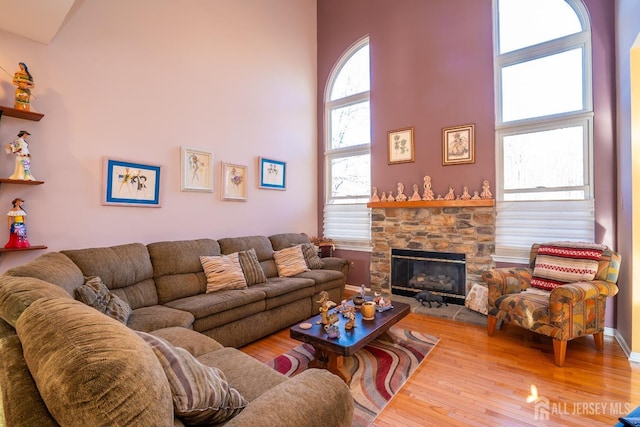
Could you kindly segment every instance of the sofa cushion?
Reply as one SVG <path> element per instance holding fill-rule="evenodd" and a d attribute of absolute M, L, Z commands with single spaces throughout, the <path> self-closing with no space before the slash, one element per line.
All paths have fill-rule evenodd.
<path fill-rule="evenodd" d="M 305 261 L 307 265 L 311 269 L 322 269 L 324 265 L 323 261 L 321 259 L 318 255 L 317 251 L 316 246 L 311 243 L 305 243 L 300 245 L 302 250 Z"/>
<path fill-rule="evenodd" d="M 209 257 L 210 256 L 201 256 L 200 258 L 207 280 L 207 293 L 223 290 L 238 289 L 242 289 L 247 287 L 247 283 L 240 265 L 238 253 L 233 254 Z"/>
<path fill-rule="evenodd" d="M 0 315 L 6 322 L 15 327 L 16 321 L 25 309 L 33 302 L 41 298 L 73 298 L 64 289 L 48 282 L 39 279 L 27 277 L 22 277 L 0 276 Z"/>
<path fill-rule="evenodd" d="M 98 276 L 86 277 L 85 284 L 75 289 L 75 295 L 76 299 L 94 308 L 100 312 L 108 316 L 117 320 L 126 325 L 131 313 L 131 308 L 128 303 L 116 295 L 112 294 L 106 286 Z"/>
<path fill-rule="evenodd" d="M 140 243 L 131 243 L 118 246 L 61 251 L 77 265 L 85 276 L 99 276 L 111 291 L 125 300 L 134 309 L 140 307 L 154 305 L 158 303 L 157 293 L 153 276 L 153 269 L 146 246 Z"/>
<path fill-rule="evenodd" d="M 227 381 L 223 372 L 216 368 L 204 365 L 186 350 L 172 345 L 164 339 L 138 331 L 138 335 L 148 343 L 158 359 L 164 370 L 171 389 L 175 414 L 189 425 L 210 425 L 224 422 L 234 416 L 247 406 L 247 402 L 236 389 L 232 388 Z"/>
<path fill-rule="evenodd" d="M 310 243 L 308 235 L 304 233 L 282 233 L 268 236 L 274 250 L 276 251 L 296 245 L 306 243 Z"/>
<path fill-rule="evenodd" d="M 258 260 L 255 249 L 251 248 L 250 250 L 242 251 L 238 252 L 239 260 L 248 286 L 265 282 L 267 278 Z"/>
<path fill-rule="evenodd" d="M 296 275 L 309 270 L 305 260 L 300 246 L 295 246 L 282 249 L 274 253 L 274 258 L 277 268 L 279 277 L 288 277 Z"/>
<path fill-rule="evenodd" d="M 140 425 L 173 426 L 173 412 L 170 388 L 162 368 L 150 347 L 130 329 L 117 321 L 99 313 L 94 309 L 72 299 L 39 299 L 31 304 L 17 321 L 16 330 L 22 344 L 24 357 L 41 395 L 52 415 L 60 425 Z"/>
<path fill-rule="evenodd" d="M 542 245 L 538 248 L 531 280 L 531 286 L 542 289 L 551 290 L 563 284 L 581 281 L 592 281 L 597 273 L 599 262 L 603 249 L 600 245 L 565 242 L 555 242 Z"/>
<path fill-rule="evenodd" d="M 195 357 L 222 349 L 222 345 L 213 339 L 203 334 L 197 332 L 193 330 L 180 327 L 169 327 L 149 332 L 155 336 L 164 339 L 174 346 L 183 348 Z"/>
<path fill-rule="evenodd" d="M 84 275 L 78 266 L 68 257 L 62 253 L 58 252 L 48 252 L 25 264 L 10 269 L 5 272 L 5 275 L 20 277 L 31 277 L 52 283 L 66 290 L 69 295 L 73 295 L 76 287 L 81 286 L 84 282 Z"/>
<path fill-rule="evenodd" d="M 222 254 L 231 254 L 231 253 L 254 249 L 260 262 L 267 260 L 272 259 L 274 252 L 269 239 L 265 236 L 245 236 L 243 237 L 223 238 L 218 240 Z"/>
<path fill-rule="evenodd" d="M 177 309 L 162 305 L 156 305 L 147 307 L 141 307 L 133 310 L 128 320 L 127 325 L 129 328 L 140 331 L 148 332 L 163 328 L 172 327 L 192 328 L 194 321 L 194 316 L 190 312 Z"/>

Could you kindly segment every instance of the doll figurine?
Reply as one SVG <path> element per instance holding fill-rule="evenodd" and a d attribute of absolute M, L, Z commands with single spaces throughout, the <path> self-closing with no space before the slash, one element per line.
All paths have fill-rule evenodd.
<path fill-rule="evenodd" d="M 5 244 L 5 248 L 26 248 L 30 247 L 27 237 L 26 228 L 26 213 L 21 206 L 24 200 L 17 198 L 12 201 L 13 208 L 7 213 L 8 223 L 8 227 L 10 232 L 9 241 Z"/>
<path fill-rule="evenodd" d="M 23 111 L 30 111 L 30 106 L 31 90 L 34 86 L 33 78 L 29 71 L 27 65 L 23 62 L 19 62 L 19 71 L 15 72 L 13 77 L 12 84 L 16 86 L 14 108 Z"/>
<path fill-rule="evenodd" d="M 29 151 L 28 143 L 26 137 L 26 136 L 31 134 L 23 130 L 17 134 L 17 138 L 6 146 L 5 150 L 7 154 L 16 154 L 14 172 L 8 179 L 21 180 L 29 180 L 33 181 L 36 180 L 31 173 L 30 164 L 31 155 Z"/>

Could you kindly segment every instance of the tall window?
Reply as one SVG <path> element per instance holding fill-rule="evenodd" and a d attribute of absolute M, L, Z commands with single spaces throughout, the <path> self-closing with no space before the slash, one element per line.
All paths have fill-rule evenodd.
<path fill-rule="evenodd" d="M 592 144 L 591 35 L 588 14 L 581 0 L 494 0 L 494 39 L 496 95 L 496 142 L 497 188 L 496 257 L 502 261 L 527 260 L 531 243 L 555 240 L 593 241 L 595 237 Z"/>
<path fill-rule="evenodd" d="M 369 42 L 367 37 L 357 43 L 344 54 L 330 75 L 325 96 L 325 159 L 326 169 L 324 223 L 324 236 L 332 238 L 340 248 L 361 248 L 370 246 L 370 211 L 366 206 L 370 193 L 370 150 L 371 138 L 370 115 L 370 89 Z"/>

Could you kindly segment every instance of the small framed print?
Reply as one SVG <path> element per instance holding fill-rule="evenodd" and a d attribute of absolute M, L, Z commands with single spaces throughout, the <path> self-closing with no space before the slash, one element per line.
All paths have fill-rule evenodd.
<path fill-rule="evenodd" d="M 247 167 L 243 165 L 231 164 L 232 163 L 221 162 L 222 176 L 221 180 L 222 184 L 222 200 L 241 201 L 247 201 Z"/>
<path fill-rule="evenodd" d="M 396 130 L 388 132 L 388 164 L 414 162 L 414 128 L 406 128 L 404 129 Z"/>
<path fill-rule="evenodd" d="M 265 189 L 286 190 L 286 183 L 285 179 L 286 175 L 286 163 L 282 161 L 268 159 L 260 157 L 259 161 L 260 165 L 259 171 L 260 177 L 259 187 Z"/>
<path fill-rule="evenodd" d="M 442 149 L 443 155 L 442 165 L 470 164 L 475 162 L 474 124 L 467 125 L 445 128 L 442 130 L 443 145 Z"/>
<path fill-rule="evenodd" d="M 213 154 L 202 150 L 188 147 L 181 147 L 181 191 L 213 192 Z"/>
<path fill-rule="evenodd" d="M 104 163 L 104 176 L 103 205 L 131 206 L 148 207 L 160 207 L 160 189 L 161 167 L 152 165 L 105 158 Z"/>

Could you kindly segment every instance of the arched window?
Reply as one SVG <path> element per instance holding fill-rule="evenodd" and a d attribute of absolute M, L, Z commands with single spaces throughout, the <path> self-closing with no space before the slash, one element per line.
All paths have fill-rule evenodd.
<path fill-rule="evenodd" d="M 581 0 L 494 0 L 494 55 L 496 90 L 496 196 L 497 200 L 496 259 L 503 261 L 527 260 L 531 243 L 556 240 L 593 241 L 595 236 L 593 185 L 591 40 L 590 23 L 586 9 Z"/>
<path fill-rule="evenodd" d="M 366 205 L 370 195 L 370 147 L 371 143 L 369 41 L 365 38 L 354 45 L 342 56 L 329 77 L 325 97 L 325 161 L 326 169 L 324 223 L 324 236 L 331 238 L 342 248 L 370 246 L 370 212 Z"/>

